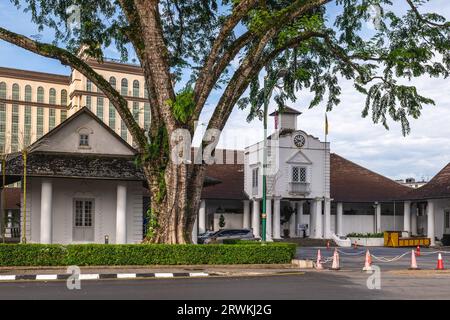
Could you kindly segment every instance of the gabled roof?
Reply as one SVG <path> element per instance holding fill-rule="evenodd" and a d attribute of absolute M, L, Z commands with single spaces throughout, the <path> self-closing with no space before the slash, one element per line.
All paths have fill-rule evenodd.
<path fill-rule="evenodd" d="M 115 138 L 127 148 L 134 154 L 137 154 L 137 150 L 130 145 L 124 140 L 112 129 L 107 125 L 100 119 L 87 107 L 83 107 L 75 113 L 46 134 L 37 140 L 31 145 L 30 145 L 28 149 L 30 153 L 31 153 L 44 142 L 60 131 L 66 126 L 73 121 L 82 115 L 85 114 L 92 118 L 106 130 L 110 134 Z"/>
<path fill-rule="evenodd" d="M 330 185 L 331 183 L 331 198 L 338 202 L 378 202 L 398 200 L 403 200 L 411 189 L 396 182 L 386 177 L 369 170 L 346 159 L 338 155 L 332 153 L 330 156 L 331 168 Z"/>
<path fill-rule="evenodd" d="M 303 114 L 297 110 L 287 106 L 284 106 L 281 112 L 279 113 L 284 114 L 291 114 L 298 115 Z M 274 116 L 279 114 L 278 109 L 270 114 L 270 116 Z"/>
<path fill-rule="evenodd" d="M 450 198 L 450 162 L 435 176 L 425 185 L 419 188 L 411 190 L 407 196 L 408 200 L 427 199 Z"/>

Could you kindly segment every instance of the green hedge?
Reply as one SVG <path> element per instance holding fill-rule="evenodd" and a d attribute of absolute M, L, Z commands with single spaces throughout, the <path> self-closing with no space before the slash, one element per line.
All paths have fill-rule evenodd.
<path fill-rule="evenodd" d="M 98 265 L 180 265 L 207 264 L 272 264 L 289 263 L 295 255 L 296 245 L 276 243 L 271 244 L 249 243 L 247 244 L 221 245 L 174 245 L 152 244 L 113 245 L 109 244 L 65 245 L 17 244 L 0 244 L 0 266 L 57 266 L 76 265 L 81 266 Z"/>
<path fill-rule="evenodd" d="M 384 233 L 380 232 L 382 233 L 351 233 L 347 235 L 347 237 L 362 238 L 382 238 L 384 237 Z"/>

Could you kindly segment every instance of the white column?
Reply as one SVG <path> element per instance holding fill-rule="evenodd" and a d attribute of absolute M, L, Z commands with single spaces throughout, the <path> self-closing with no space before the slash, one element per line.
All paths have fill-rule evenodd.
<path fill-rule="evenodd" d="M 309 228 L 308 230 L 310 239 L 315 237 L 315 221 L 316 217 L 315 212 L 315 201 L 313 200 L 312 199 L 309 203 L 309 209 L 310 215 L 309 224 Z"/>
<path fill-rule="evenodd" d="M 289 234 L 291 238 L 297 237 L 296 236 L 296 230 L 297 216 L 297 212 L 295 209 L 295 202 L 291 202 L 290 204 L 292 208 L 292 204 L 293 206 L 293 212 L 290 217 L 289 222 Z"/>
<path fill-rule="evenodd" d="M 427 237 L 431 239 L 431 246 L 435 246 L 435 219 L 434 202 L 430 199 L 427 203 L 427 224 L 428 226 Z"/>
<path fill-rule="evenodd" d="M 280 213 L 280 200 L 279 198 L 275 198 L 274 200 L 274 204 L 273 225 L 273 239 L 281 239 L 281 223 L 280 218 L 281 220 Z"/>
<path fill-rule="evenodd" d="M 259 200 L 254 199 L 253 202 L 252 221 L 252 225 L 253 233 L 255 237 L 260 237 L 260 204 Z"/>
<path fill-rule="evenodd" d="M 344 203 L 340 202 L 338 204 L 337 202 L 337 206 L 336 225 L 336 234 L 339 235 L 343 235 L 343 204 Z"/>
<path fill-rule="evenodd" d="M 375 213 L 374 226 L 375 226 L 374 230 L 376 233 L 380 233 L 381 231 L 381 203 L 376 203 L 375 209 Z"/>
<path fill-rule="evenodd" d="M 12 210 L 8 210 L 7 217 L 8 218 L 5 231 L 5 238 L 11 238 L 13 237 L 12 230 L 13 224 L 12 226 L 12 221 L 13 215 Z"/>
<path fill-rule="evenodd" d="M 266 241 L 272 241 L 272 203 L 271 199 L 266 199 Z"/>
<path fill-rule="evenodd" d="M 127 225 L 126 218 L 127 196 L 127 187 L 126 183 L 118 183 L 117 188 L 117 193 L 116 216 L 116 244 L 125 244 L 127 241 Z"/>
<path fill-rule="evenodd" d="M 193 244 L 197 244 L 198 242 L 198 216 L 196 216 L 195 221 L 193 226 L 192 235 L 192 242 Z"/>
<path fill-rule="evenodd" d="M 250 201 L 248 200 L 244 200 L 243 203 L 243 228 L 248 229 L 246 228 L 250 228 Z"/>
<path fill-rule="evenodd" d="M 322 199 L 317 199 L 315 200 L 314 201 L 314 208 L 313 212 L 314 216 L 314 227 L 313 238 L 320 239 L 322 238 L 322 226 L 323 228 L 322 221 Z"/>
<path fill-rule="evenodd" d="M 403 225 L 404 223 L 403 230 L 409 233 L 411 232 L 411 201 L 405 201 L 404 204 L 404 220 Z"/>
<path fill-rule="evenodd" d="M 330 199 L 325 199 L 324 202 L 324 226 L 323 235 L 325 239 L 330 239 L 331 237 L 331 203 Z"/>
<path fill-rule="evenodd" d="M 198 217 L 198 233 L 201 234 L 205 233 L 206 231 L 206 204 L 205 200 L 201 200 L 200 205 Z"/>
<path fill-rule="evenodd" d="M 43 180 L 41 184 L 41 205 L 40 236 L 40 243 L 45 244 L 52 244 L 52 182 L 49 180 Z"/>
<path fill-rule="evenodd" d="M 419 208 L 417 203 L 416 203 L 414 204 L 413 204 L 411 212 L 411 235 L 417 235 L 417 220 L 418 210 Z"/>
<path fill-rule="evenodd" d="M 296 234 L 297 236 L 302 237 L 302 234 L 300 234 L 298 228 L 298 224 L 302 224 L 303 218 L 303 213 L 304 207 L 303 209 L 304 202 L 302 201 L 298 202 L 297 203 L 297 217 Z"/>

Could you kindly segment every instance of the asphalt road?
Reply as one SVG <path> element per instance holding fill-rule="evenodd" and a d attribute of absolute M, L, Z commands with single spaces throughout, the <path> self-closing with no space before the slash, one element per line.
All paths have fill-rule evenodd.
<path fill-rule="evenodd" d="M 368 249 L 372 255 L 372 263 L 380 267 L 382 271 L 393 270 L 407 270 L 411 265 L 411 252 L 415 248 L 397 248 L 373 247 Z M 365 258 L 366 248 L 360 247 L 356 249 L 352 248 L 339 248 L 340 266 L 343 270 L 359 271 L 363 269 Z M 430 248 L 421 248 L 421 255 L 415 258 L 419 268 L 428 270 L 432 270 L 436 268 L 437 264 L 438 255 L 436 251 L 441 250 L 444 252 L 442 255 L 445 267 L 450 267 L 450 252 L 449 248 L 442 249 Z M 330 262 L 324 264 L 325 268 L 331 268 L 331 258 L 334 252 L 334 248 L 327 249 L 323 247 L 319 248 L 303 247 L 297 248 L 297 258 L 302 259 L 307 259 L 316 261 L 318 248 L 320 249 L 323 260 Z"/>
<path fill-rule="evenodd" d="M 444 274 L 438 277 L 428 277 L 402 276 L 387 274 L 382 275 L 380 290 L 369 290 L 366 284 L 369 275 L 362 272 L 332 272 L 328 271 L 318 272 L 312 271 L 304 274 L 261 277 L 218 278 L 146 280 L 117 280 L 83 281 L 80 290 L 68 290 L 65 282 L 38 282 L 4 283 L 0 284 L 0 299 L 128 299 L 189 300 L 281 300 L 304 299 L 450 299 L 450 274 Z"/>

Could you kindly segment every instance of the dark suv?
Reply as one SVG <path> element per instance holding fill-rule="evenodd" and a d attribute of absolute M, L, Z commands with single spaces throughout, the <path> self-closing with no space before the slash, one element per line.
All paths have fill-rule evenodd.
<path fill-rule="evenodd" d="M 205 244 L 218 243 L 223 243 L 224 240 L 232 239 L 235 240 L 259 240 L 255 238 L 251 229 L 222 229 L 224 230 L 220 230 L 204 239 L 203 243 Z"/>

